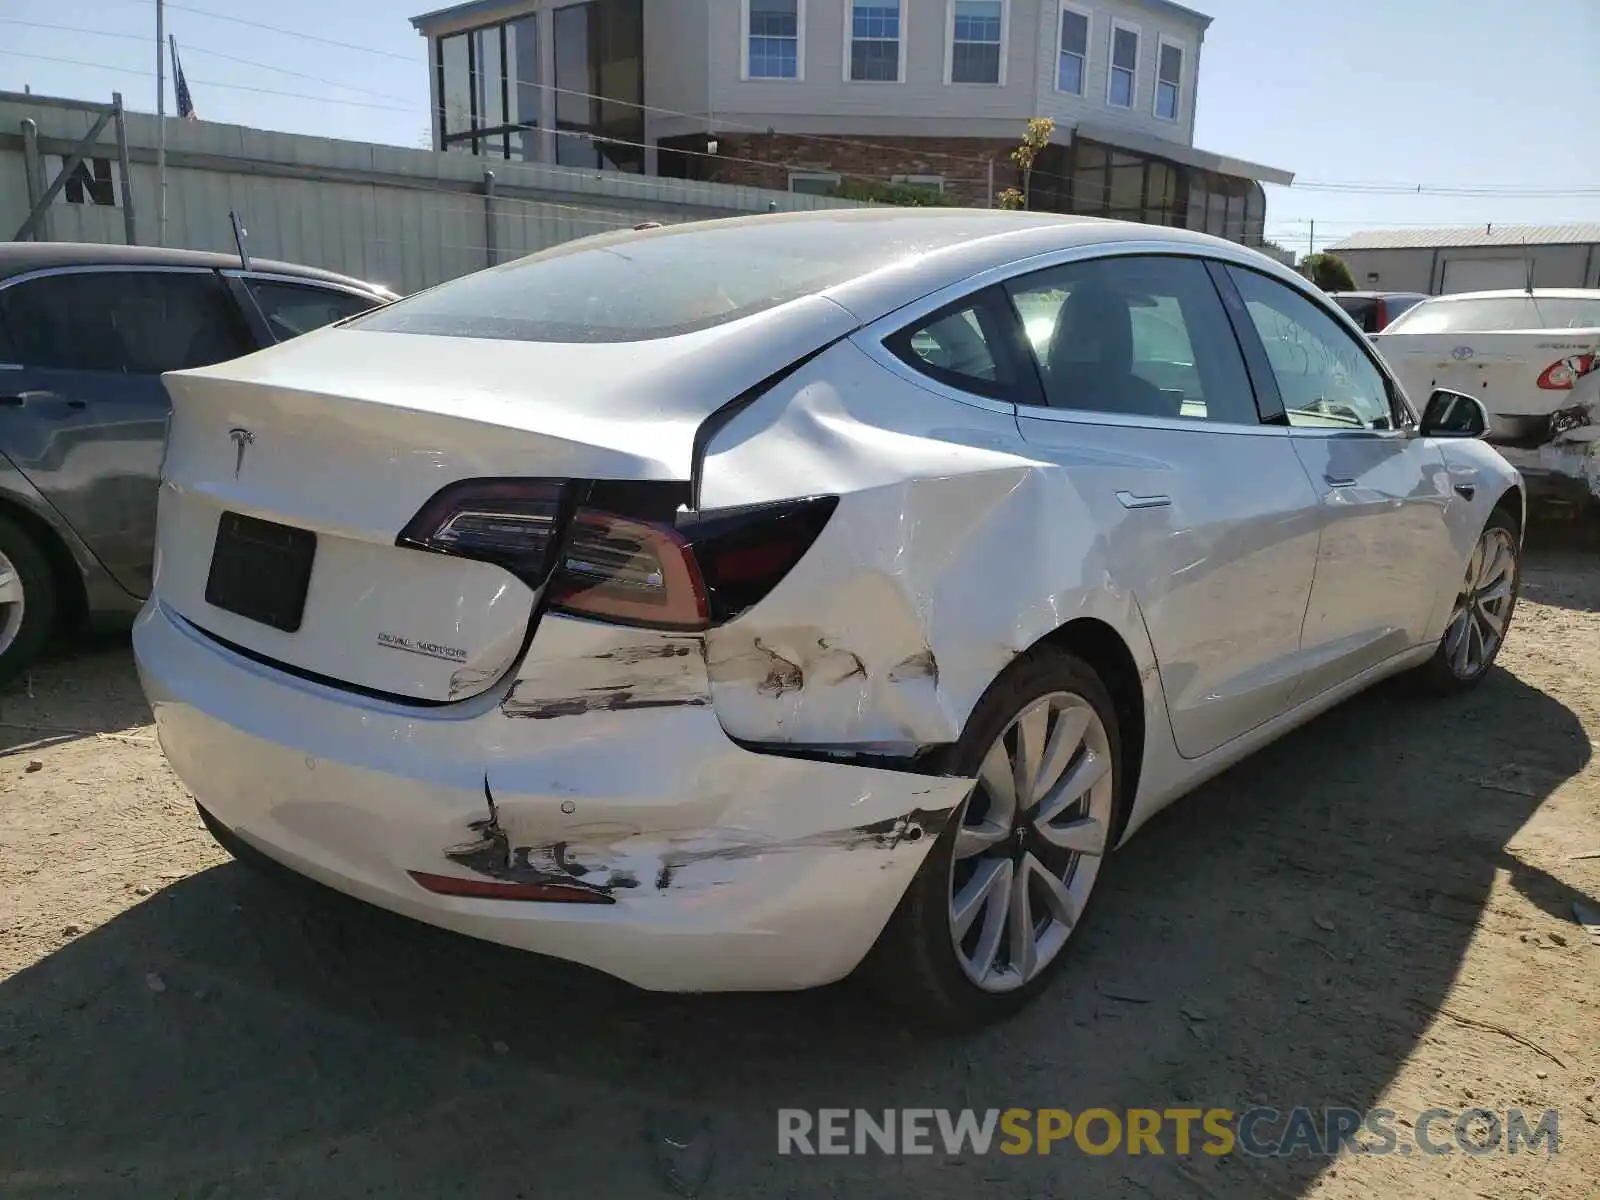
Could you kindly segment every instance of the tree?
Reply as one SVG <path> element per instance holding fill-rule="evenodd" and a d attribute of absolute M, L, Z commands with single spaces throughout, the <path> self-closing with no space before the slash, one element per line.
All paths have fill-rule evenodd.
<path fill-rule="evenodd" d="M 1337 256 L 1326 252 L 1308 255 L 1301 263 L 1301 270 L 1318 288 L 1329 292 L 1355 290 L 1354 279 L 1346 263 Z"/>
<path fill-rule="evenodd" d="M 1022 140 L 1009 157 L 1022 173 L 1022 188 L 1005 188 L 996 198 L 1000 207 L 1008 209 L 1024 209 L 1028 207 L 1032 173 L 1037 157 L 1049 143 L 1055 127 L 1054 119 L 1043 117 L 1034 117 L 1029 120 Z"/>

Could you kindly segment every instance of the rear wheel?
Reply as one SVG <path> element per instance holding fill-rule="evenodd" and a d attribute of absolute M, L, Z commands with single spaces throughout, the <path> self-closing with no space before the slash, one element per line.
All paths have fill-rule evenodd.
<path fill-rule="evenodd" d="M 977 785 L 936 842 L 868 960 L 867 974 L 891 1002 L 940 1023 L 973 1023 L 1013 1013 L 1042 991 L 1061 964 L 1069 940 L 1082 923 L 1122 812 L 1120 749 L 1115 711 L 1103 683 L 1086 663 L 1060 650 L 1034 650 L 1007 672 L 981 700 L 952 756 L 949 773 L 977 778 Z"/>
<path fill-rule="evenodd" d="M 0 515 L 0 685 L 12 679 L 32 662 L 49 637 L 56 613 L 56 588 L 48 561 L 29 534 L 4 515 Z"/>
<path fill-rule="evenodd" d="M 1505 512 L 1497 510 L 1490 518 L 1480 536 L 1469 562 L 1447 626 L 1433 657 L 1421 670 L 1425 681 L 1436 690 L 1447 693 L 1461 691 L 1476 685 L 1488 672 L 1503 645 L 1516 604 L 1520 582 L 1520 541 L 1515 523 Z"/>

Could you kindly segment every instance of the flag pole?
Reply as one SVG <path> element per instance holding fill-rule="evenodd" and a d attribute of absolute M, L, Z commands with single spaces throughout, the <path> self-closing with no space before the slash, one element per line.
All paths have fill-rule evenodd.
<path fill-rule="evenodd" d="M 158 245 L 164 247 L 166 243 L 167 203 L 165 100 L 165 60 L 164 5 L 163 0 L 156 0 L 157 77 L 158 85 L 157 105 L 158 133 L 157 163 L 158 183 Z"/>

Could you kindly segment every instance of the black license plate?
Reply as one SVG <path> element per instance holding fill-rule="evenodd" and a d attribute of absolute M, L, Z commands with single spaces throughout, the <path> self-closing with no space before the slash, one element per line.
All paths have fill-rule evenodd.
<path fill-rule="evenodd" d="M 205 593 L 206 603 L 286 632 L 296 632 L 300 627 L 318 539 L 313 532 L 226 511 L 220 518 Z"/>

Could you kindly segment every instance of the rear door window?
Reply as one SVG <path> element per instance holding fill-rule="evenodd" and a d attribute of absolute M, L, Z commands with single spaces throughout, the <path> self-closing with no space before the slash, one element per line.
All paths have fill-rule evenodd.
<path fill-rule="evenodd" d="M 227 290 L 214 272 L 116 271 L 71 272 L 34 278 L 0 289 L 0 340 L 9 344 L 9 359 L 27 367 L 142 375 L 209 365 L 247 353 L 255 348 Z"/>
<path fill-rule="evenodd" d="M 376 300 L 341 290 L 309 284 L 299 284 L 245 277 L 245 282 L 276 341 L 283 342 L 346 318 L 368 311 L 378 305 Z"/>
<path fill-rule="evenodd" d="M 1085 260 L 1043 270 L 1012 280 L 1007 288 L 1020 316 L 1043 383 L 1046 403 L 1052 408 L 1254 425 L 1260 421 L 1244 360 L 1221 300 L 1201 260 L 1172 256 L 1128 256 Z"/>

